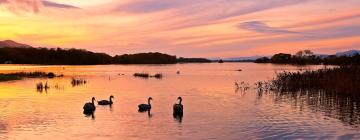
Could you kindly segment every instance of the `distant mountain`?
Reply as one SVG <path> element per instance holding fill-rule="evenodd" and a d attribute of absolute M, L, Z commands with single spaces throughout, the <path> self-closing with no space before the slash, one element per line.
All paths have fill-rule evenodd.
<path fill-rule="evenodd" d="M 18 43 L 14 41 L 10 40 L 3 40 L 5 41 L 0 41 L 0 48 L 4 47 L 19 48 L 32 48 L 32 46 L 26 44 Z"/>
<path fill-rule="evenodd" d="M 339 56 L 351 56 L 349 57 L 359 54 L 360 56 L 360 50 L 351 50 L 343 52 L 338 52 L 334 55 Z"/>

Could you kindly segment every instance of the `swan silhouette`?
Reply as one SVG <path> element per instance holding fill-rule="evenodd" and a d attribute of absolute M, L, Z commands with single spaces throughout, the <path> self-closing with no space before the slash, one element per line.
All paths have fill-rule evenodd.
<path fill-rule="evenodd" d="M 140 112 L 146 111 L 151 109 L 150 99 L 151 100 L 153 100 L 152 97 L 149 97 L 148 100 L 148 104 L 139 104 L 138 107 Z"/>
<path fill-rule="evenodd" d="M 83 105 L 84 114 L 90 114 L 94 112 L 96 108 L 94 103 L 95 99 L 95 97 L 92 97 L 92 102 L 85 103 L 84 107 Z"/>
<path fill-rule="evenodd" d="M 104 100 L 98 101 L 98 104 L 101 105 L 112 105 L 113 103 L 112 99 L 115 97 L 112 95 L 109 97 L 109 100 Z"/>
<path fill-rule="evenodd" d="M 182 100 L 182 97 L 178 97 L 177 100 L 179 100 L 179 103 L 178 104 L 174 104 L 173 107 L 173 116 L 176 116 L 174 117 L 178 116 L 182 116 L 183 114 L 183 105 L 181 104 Z"/>

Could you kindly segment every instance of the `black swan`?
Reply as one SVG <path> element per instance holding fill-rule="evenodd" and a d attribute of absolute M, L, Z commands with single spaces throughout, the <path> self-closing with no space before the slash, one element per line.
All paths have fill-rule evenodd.
<path fill-rule="evenodd" d="M 95 99 L 95 97 L 92 97 L 92 102 L 85 103 L 84 107 L 83 105 L 84 113 L 86 114 L 93 113 L 94 112 L 96 108 L 94 103 Z"/>
<path fill-rule="evenodd" d="M 109 98 L 109 100 L 104 100 L 98 101 L 98 104 L 101 105 L 112 105 L 113 103 L 112 98 L 114 98 L 114 97 L 112 94 Z"/>
<path fill-rule="evenodd" d="M 142 104 L 138 105 L 139 111 L 146 111 L 151 109 L 150 99 L 151 101 L 152 99 L 152 97 L 149 97 L 148 100 L 148 104 Z"/>
<path fill-rule="evenodd" d="M 173 115 L 176 116 L 182 116 L 183 114 L 183 105 L 181 104 L 182 100 L 182 99 L 183 98 L 179 97 L 176 99 L 179 100 L 179 104 L 174 104 L 173 107 Z"/>

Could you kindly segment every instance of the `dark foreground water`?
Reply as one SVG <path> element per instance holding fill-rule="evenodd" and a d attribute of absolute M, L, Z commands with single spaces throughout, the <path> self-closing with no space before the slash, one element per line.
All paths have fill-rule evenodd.
<path fill-rule="evenodd" d="M 27 71 L 51 71 L 66 76 L 62 78 L 46 79 L 28 79 L 0 83 L 0 139 L 49 139 L 53 140 L 106 139 L 258 139 L 360 139 L 360 103 L 343 96 L 307 92 L 287 94 L 275 93 L 262 93 L 254 89 L 254 83 L 261 80 L 268 80 L 274 77 L 276 72 L 316 69 L 324 66 L 311 66 L 301 67 L 281 65 L 242 63 L 206 64 L 149 65 L 130 65 L 80 66 L 48 66 L 0 65 L 0 72 Z M 98 99 L 107 99 L 111 95 L 115 95 L 114 106 L 98 106 L 93 116 L 86 117 L 82 112 L 83 105 L 94 97 Z M 172 116 L 172 107 L 178 96 L 183 96 L 184 115 L 181 120 Z M 136 78 L 131 75 L 136 72 L 147 72 L 153 74 L 160 72 L 165 76 L 161 79 L 149 78 L 150 79 Z M 153 99 L 151 112 L 138 113 L 137 105 L 145 102 L 150 95 Z M 41 91 L 37 91 L 35 87 L 36 83 L 47 81 L 51 89 Z M 234 81 L 247 83 L 251 88 L 246 91 L 235 89 Z M 87 79 L 87 84 L 72 85 L 70 81 L 72 77 Z M 180 70 L 180 74 L 175 73 Z"/>

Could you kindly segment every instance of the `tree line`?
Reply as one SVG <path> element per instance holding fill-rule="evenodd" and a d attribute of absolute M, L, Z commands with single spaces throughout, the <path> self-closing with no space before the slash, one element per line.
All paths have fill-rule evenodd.
<path fill-rule="evenodd" d="M 359 65 L 360 63 L 360 56 L 359 54 L 351 56 L 335 56 L 337 55 L 321 56 L 315 55 L 314 53 L 309 50 L 302 50 L 293 55 L 285 53 L 279 53 L 272 56 L 271 58 L 265 57 L 260 58 L 255 60 L 255 63 L 265 63 L 286 64 L 294 64 L 299 65 L 314 64 L 335 65 L 348 65 L 352 64 Z"/>
<path fill-rule="evenodd" d="M 96 53 L 89 51 L 81 49 L 77 49 L 47 48 L 22 48 L 2 47 L 0 50 L 0 63 L 25 64 L 35 64 L 58 65 L 84 65 L 107 64 L 174 64 L 179 62 L 183 63 L 190 62 L 202 62 L 208 59 L 188 58 L 178 58 L 174 55 L 170 55 L 157 52 L 151 53 L 153 52 L 147 53 L 129 54 L 117 55 L 113 57 L 105 53 Z"/>

